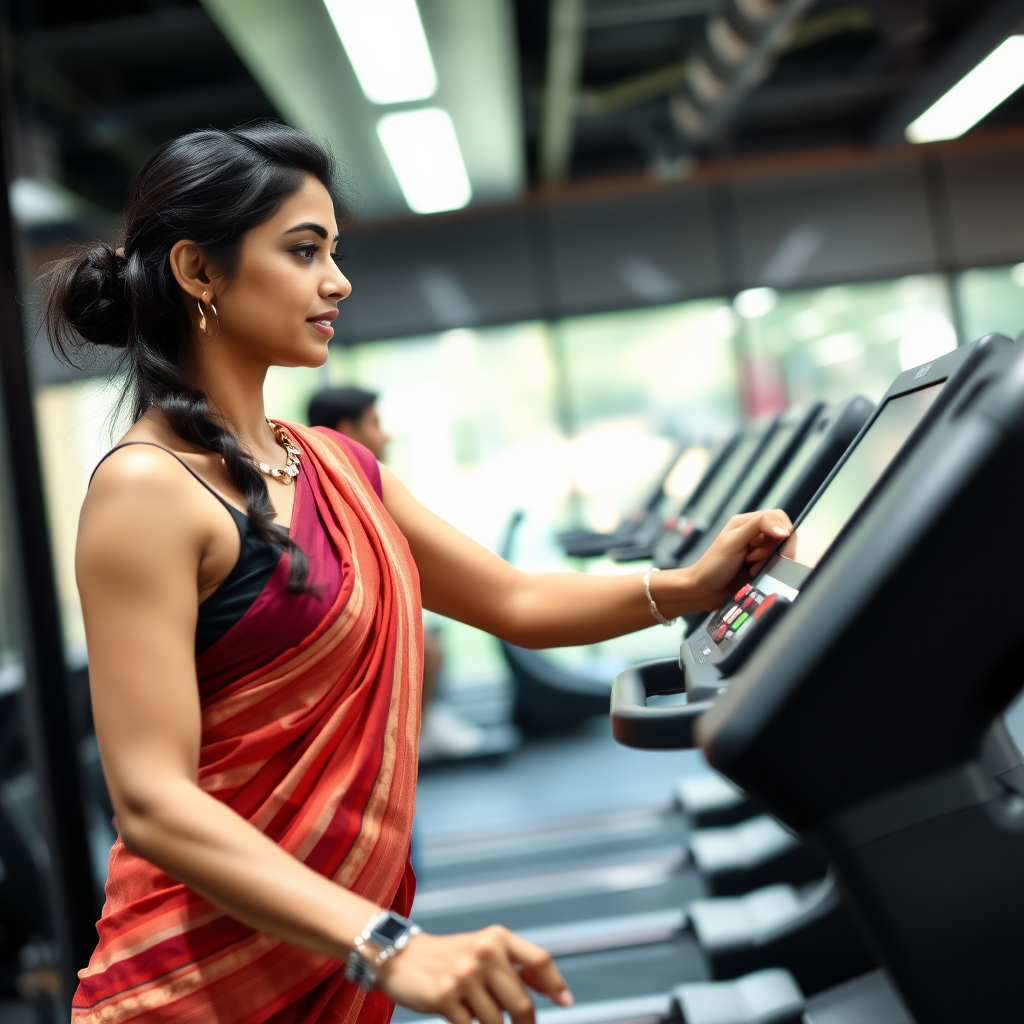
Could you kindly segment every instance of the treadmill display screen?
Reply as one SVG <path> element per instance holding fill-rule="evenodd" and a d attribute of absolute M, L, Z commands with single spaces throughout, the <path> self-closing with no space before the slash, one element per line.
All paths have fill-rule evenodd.
<path fill-rule="evenodd" d="M 793 439 L 794 427 L 781 424 L 745 477 L 734 498 L 730 503 L 734 509 L 741 510 L 748 508 L 757 488 L 761 484 L 766 473 L 777 460 Z"/>
<path fill-rule="evenodd" d="M 737 638 L 781 596 L 794 600 L 805 580 L 870 491 L 939 393 L 943 382 L 934 384 L 889 400 L 879 413 L 869 430 L 854 449 L 778 554 L 772 557 L 753 583 L 745 586 L 708 622 L 707 633 L 719 645 Z"/>
<path fill-rule="evenodd" d="M 738 442 L 705 491 L 697 500 L 689 515 L 690 519 L 706 523 L 716 514 L 721 504 L 725 501 L 736 482 L 737 477 L 753 455 L 763 436 L 759 433 L 749 433 Z"/>
<path fill-rule="evenodd" d="M 678 502 L 684 502 L 689 500 L 706 471 L 712 454 L 706 446 L 696 445 L 684 450 L 678 457 L 666 477 L 663 487 L 664 495 Z"/>
<path fill-rule="evenodd" d="M 762 503 L 764 509 L 779 508 L 784 497 L 817 450 L 822 437 L 829 425 L 828 420 L 821 420 L 815 424 L 766 496 Z"/>

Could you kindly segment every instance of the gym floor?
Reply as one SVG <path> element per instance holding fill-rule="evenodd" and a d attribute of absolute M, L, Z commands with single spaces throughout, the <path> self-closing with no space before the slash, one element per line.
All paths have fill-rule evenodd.
<path fill-rule="evenodd" d="M 425 843 L 459 834 L 483 833 L 491 829 L 512 829 L 519 825 L 657 806 L 668 806 L 672 799 L 672 787 L 676 777 L 704 770 L 702 756 L 696 751 L 637 751 L 619 745 L 613 740 L 608 718 L 594 718 L 572 735 L 530 741 L 500 760 L 467 762 L 423 769 L 417 795 L 417 837 Z"/>
<path fill-rule="evenodd" d="M 501 760 L 468 762 L 428 768 L 421 773 L 417 806 L 417 838 L 424 844 L 529 824 L 650 807 L 666 807 L 671 803 L 673 782 L 680 776 L 707 770 L 699 751 L 637 751 L 620 746 L 612 739 L 609 719 L 596 717 L 575 734 L 531 741 Z M 1018 745 L 1024 746 L 1024 696 L 1011 707 L 1006 715 L 1008 727 Z M 430 884 L 426 874 L 421 882 Z"/>

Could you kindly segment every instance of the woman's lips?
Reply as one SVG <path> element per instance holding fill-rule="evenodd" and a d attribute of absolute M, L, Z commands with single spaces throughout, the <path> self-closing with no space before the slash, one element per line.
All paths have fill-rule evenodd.
<path fill-rule="evenodd" d="M 311 325 L 328 339 L 332 338 L 334 334 L 332 323 L 338 314 L 338 310 L 334 309 L 326 312 L 319 316 L 308 318 L 307 321 Z"/>
<path fill-rule="evenodd" d="M 332 338 L 334 334 L 334 330 L 329 321 L 325 320 L 318 320 L 314 321 L 306 321 L 325 337 L 328 339 Z"/>

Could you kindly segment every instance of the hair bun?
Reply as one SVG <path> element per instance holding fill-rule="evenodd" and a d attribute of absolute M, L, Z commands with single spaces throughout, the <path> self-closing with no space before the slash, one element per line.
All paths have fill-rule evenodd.
<path fill-rule="evenodd" d="M 124 277 L 127 260 L 108 245 L 101 243 L 91 247 L 81 247 L 51 264 L 46 273 L 49 293 L 47 320 L 51 338 L 59 342 L 61 349 L 70 348 L 69 339 L 61 328 L 70 327 L 76 335 L 90 343 L 120 349 L 126 348 L 129 342 L 131 318 Z M 59 319 L 53 319 L 51 314 L 59 312 Z"/>

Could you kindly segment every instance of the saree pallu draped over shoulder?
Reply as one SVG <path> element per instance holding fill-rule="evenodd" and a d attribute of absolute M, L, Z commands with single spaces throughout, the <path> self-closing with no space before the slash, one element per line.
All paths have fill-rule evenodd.
<path fill-rule="evenodd" d="M 202 733 L 199 784 L 310 868 L 379 905 L 408 914 L 415 885 L 408 858 L 415 794 L 422 671 L 422 631 L 418 574 L 405 539 L 386 512 L 361 466 L 342 444 L 321 432 L 285 423 L 306 461 L 320 519 L 342 564 L 341 588 L 327 613 L 304 641 L 258 669 L 207 692 L 201 687 Z M 82 973 L 72 1012 L 73 1024 L 165 1024 L 310 1024 L 314 1022 L 385 1024 L 393 1007 L 381 993 L 366 994 L 345 979 L 341 961 L 295 947 L 238 922 L 127 849 L 119 838 L 111 852 L 106 903 L 98 928 L 100 944 Z"/>

